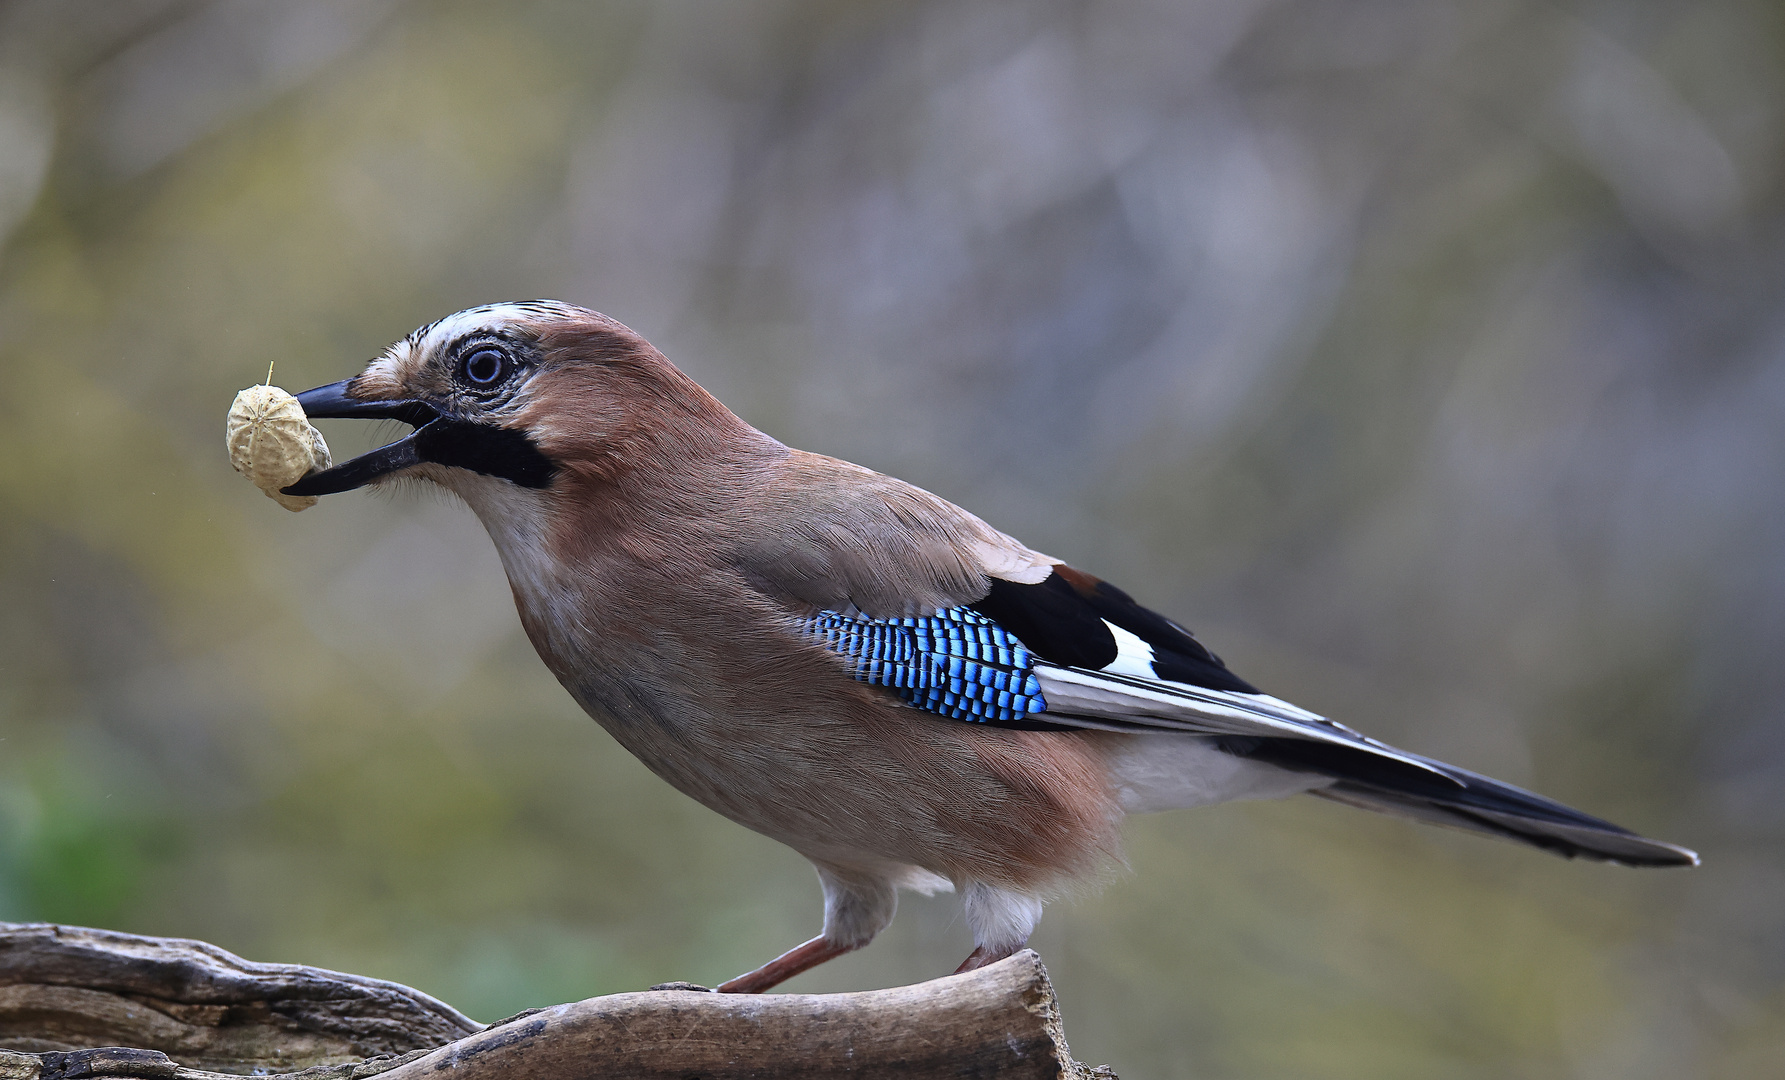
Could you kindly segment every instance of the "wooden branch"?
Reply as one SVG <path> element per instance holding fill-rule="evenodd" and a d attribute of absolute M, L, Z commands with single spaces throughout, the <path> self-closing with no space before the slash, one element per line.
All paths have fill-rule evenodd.
<path fill-rule="evenodd" d="M 206 943 L 50 925 L 0 923 L 0 1047 L 0 1080 L 109 1080 L 122 1077 L 209 1080 L 250 1072 L 306 1080 L 419 1080 L 449 1069 L 457 1080 L 567 1080 L 574 1077 L 781 1078 L 853 1076 L 1114 1079 L 1106 1067 L 1088 1071 L 1069 1057 L 1051 985 L 1038 956 L 1030 950 L 978 971 L 896 989 L 833 995 L 738 995 L 672 988 L 609 996 L 535 1010 L 486 1028 L 425 994 L 396 984 L 300 966 L 250 963 Z"/>

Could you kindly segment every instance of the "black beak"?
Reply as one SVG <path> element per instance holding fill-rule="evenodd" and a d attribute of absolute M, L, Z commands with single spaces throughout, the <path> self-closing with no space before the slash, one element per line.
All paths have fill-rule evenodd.
<path fill-rule="evenodd" d="M 367 401 L 347 396 L 346 388 L 351 380 L 344 380 L 302 392 L 295 396 L 309 418 L 356 418 L 395 419 L 419 428 L 442 414 L 435 406 L 418 400 L 392 401 Z"/>
<path fill-rule="evenodd" d="M 296 396 L 308 418 L 329 418 L 395 419 L 415 426 L 416 430 L 403 438 L 331 468 L 305 476 L 282 490 L 284 494 L 306 496 L 332 494 L 361 487 L 380 476 L 419 464 L 425 460 L 419 440 L 423 430 L 441 418 L 441 413 L 433 405 L 417 400 L 393 401 L 365 401 L 347 396 L 346 389 L 349 379 L 305 391 Z"/>
<path fill-rule="evenodd" d="M 436 406 L 420 400 L 370 401 L 353 398 L 345 392 L 350 380 L 315 388 L 296 395 L 308 418 L 394 419 L 415 426 L 415 430 L 403 438 L 331 468 L 308 475 L 281 490 L 287 495 L 318 496 L 356 489 L 384 475 L 431 461 L 509 480 L 522 487 L 546 488 L 557 470 L 524 433 L 512 429 L 445 416 Z"/>

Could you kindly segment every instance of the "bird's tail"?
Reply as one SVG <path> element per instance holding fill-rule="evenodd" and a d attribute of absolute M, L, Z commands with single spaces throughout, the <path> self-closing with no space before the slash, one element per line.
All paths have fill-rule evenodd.
<path fill-rule="evenodd" d="M 1352 806 L 1516 840 L 1567 857 L 1580 857 L 1634 866 L 1698 865 L 1698 855 L 1689 849 L 1648 838 L 1533 793 L 1443 763 L 1420 758 L 1442 776 L 1360 750 L 1294 739 L 1255 738 L 1225 740 L 1229 752 L 1289 769 L 1321 773 L 1334 778 L 1334 783 L 1310 793 Z"/>

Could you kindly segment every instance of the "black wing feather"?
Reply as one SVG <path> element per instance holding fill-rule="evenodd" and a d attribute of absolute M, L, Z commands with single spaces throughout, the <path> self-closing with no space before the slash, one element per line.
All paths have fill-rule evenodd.
<path fill-rule="evenodd" d="M 1154 672 L 1161 678 L 1209 689 L 1256 694 L 1260 691 L 1228 670 L 1223 662 L 1180 626 L 1136 602 L 1128 594 L 1108 582 L 1059 564 L 1041 584 L 1028 585 L 994 578 L 988 595 L 969 606 L 1004 626 L 1040 658 L 1061 666 L 1098 670 L 1115 661 L 1119 647 L 1104 620 L 1135 635 L 1152 647 Z"/>

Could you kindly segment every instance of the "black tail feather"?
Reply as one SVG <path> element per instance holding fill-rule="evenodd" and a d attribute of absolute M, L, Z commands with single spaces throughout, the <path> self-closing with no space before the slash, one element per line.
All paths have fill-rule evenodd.
<path fill-rule="evenodd" d="M 1335 777 L 1335 783 L 1311 793 L 1348 805 L 1484 833 L 1522 842 L 1567 857 L 1581 857 L 1635 866 L 1697 865 L 1699 857 L 1688 849 L 1647 838 L 1542 796 L 1439 762 L 1421 759 L 1442 772 L 1452 783 L 1398 761 L 1348 747 L 1288 738 L 1229 738 L 1222 745 L 1232 753 L 1285 768 Z"/>

